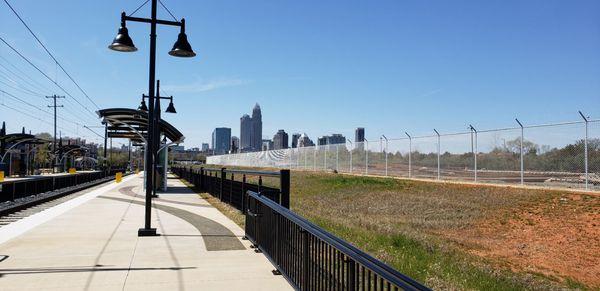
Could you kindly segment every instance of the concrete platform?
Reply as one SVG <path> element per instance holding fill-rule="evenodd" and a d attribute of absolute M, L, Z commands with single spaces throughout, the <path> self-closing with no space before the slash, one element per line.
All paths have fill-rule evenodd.
<path fill-rule="evenodd" d="M 142 189 L 142 176 L 134 175 L 126 178 L 122 183 L 108 185 L 60 205 L 0 228 L 0 290 L 268 290 L 291 290 L 292 288 L 282 276 L 275 276 L 271 272 L 274 268 L 266 258 L 250 249 L 247 241 L 241 240 L 243 230 L 176 179 L 168 179 L 169 191 L 153 201 L 153 225 L 161 235 L 154 237 L 137 237 L 137 230 L 143 226 L 144 213 Z"/>

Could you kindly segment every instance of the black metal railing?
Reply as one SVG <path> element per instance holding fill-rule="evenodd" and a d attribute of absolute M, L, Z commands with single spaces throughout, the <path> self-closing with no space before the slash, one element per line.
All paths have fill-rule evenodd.
<path fill-rule="evenodd" d="M 247 238 L 254 244 L 255 248 L 266 255 L 277 269 L 296 289 L 305 290 L 430 290 L 423 285 L 353 246 L 310 222 L 297 214 L 254 191 L 247 191 L 246 198 L 248 202 L 246 214 L 245 233 Z"/>
<path fill-rule="evenodd" d="M 51 176 L 43 176 L 6 181 L 0 182 L 0 202 L 14 201 L 16 199 L 39 194 L 76 186 L 82 184 L 114 176 L 118 172 L 124 172 L 124 170 L 113 169 L 113 170 L 89 172 Z"/>
<path fill-rule="evenodd" d="M 241 211 L 246 210 L 246 202 L 244 194 L 247 191 L 253 191 L 258 193 L 289 209 L 290 178 L 290 170 L 270 171 L 239 170 L 222 168 L 211 168 L 171 167 L 173 173 L 186 180 L 200 190 L 208 193 L 224 202 L 229 204 Z M 263 179 L 266 177 L 273 177 L 280 180 L 278 188 L 263 185 Z M 256 184 L 247 180 L 251 177 L 255 177 Z"/>

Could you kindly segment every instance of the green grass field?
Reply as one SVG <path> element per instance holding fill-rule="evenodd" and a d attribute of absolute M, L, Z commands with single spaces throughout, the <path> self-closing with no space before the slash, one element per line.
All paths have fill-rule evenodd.
<path fill-rule="evenodd" d="M 394 179 L 292 171 L 291 209 L 408 275 L 435 289 L 444 290 L 463 290 L 596 289 L 600 288 L 598 271 L 600 248 L 597 223 L 600 213 L 600 197 L 549 190 L 537 190 L 450 184 Z M 240 223 L 244 222 L 238 213 L 227 210 L 227 206 L 220 204 L 219 208 Z"/>

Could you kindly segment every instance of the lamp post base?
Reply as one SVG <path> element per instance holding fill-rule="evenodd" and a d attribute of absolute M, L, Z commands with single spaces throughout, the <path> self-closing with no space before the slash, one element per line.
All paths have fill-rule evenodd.
<path fill-rule="evenodd" d="M 156 229 L 157 228 L 140 228 L 138 231 L 138 237 L 151 236 L 157 236 L 160 234 L 157 234 Z"/>

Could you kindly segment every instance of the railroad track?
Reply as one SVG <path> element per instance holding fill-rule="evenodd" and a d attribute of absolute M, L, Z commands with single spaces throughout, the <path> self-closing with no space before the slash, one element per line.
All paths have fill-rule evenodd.
<path fill-rule="evenodd" d="M 71 187 L 63 188 L 58 190 L 29 196 L 0 205 L 0 228 L 14 222 L 70 200 L 85 194 L 91 190 L 103 186 L 103 184 L 114 180 L 114 177 L 108 177 Z"/>

